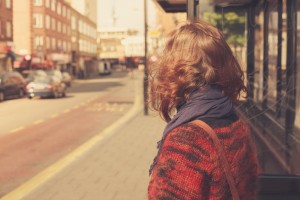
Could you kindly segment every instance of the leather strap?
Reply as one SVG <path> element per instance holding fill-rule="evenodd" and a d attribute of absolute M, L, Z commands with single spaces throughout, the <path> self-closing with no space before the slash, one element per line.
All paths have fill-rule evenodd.
<path fill-rule="evenodd" d="M 233 200 L 240 200 L 237 188 L 236 187 L 233 176 L 231 172 L 229 164 L 227 159 L 224 153 L 224 150 L 216 134 L 212 128 L 207 124 L 204 122 L 200 120 L 195 120 L 191 123 L 193 123 L 202 128 L 208 133 L 213 140 L 215 146 L 217 150 L 221 166 L 223 167 L 227 180 L 228 184 L 229 184 Z"/>

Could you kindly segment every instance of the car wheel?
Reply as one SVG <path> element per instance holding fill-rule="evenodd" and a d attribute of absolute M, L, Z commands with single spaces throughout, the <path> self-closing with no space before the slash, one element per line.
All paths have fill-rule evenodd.
<path fill-rule="evenodd" d="M 64 90 L 62 93 L 62 97 L 66 97 L 66 94 Z"/>
<path fill-rule="evenodd" d="M 0 92 L 0 102 L 4 101 L 5 97 L 3 92 Z"/>

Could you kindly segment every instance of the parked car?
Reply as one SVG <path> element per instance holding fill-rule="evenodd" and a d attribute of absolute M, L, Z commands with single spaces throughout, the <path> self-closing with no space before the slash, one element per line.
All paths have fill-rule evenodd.
<path fill-rule="evenodd" d="M 25 92 L 25 86 L 26 84 L 24 79 L 22 76 L 19 72 L 8 72 L 0 74 L 0 101 L 2 101 L 9 98 L 13 98 L 18 97 L 20 98 L 24 96 Z"/>
<path fill-rule="evenodd" d="M 59 70 L 48 70 L 50 71 L 46 71 L 47 75 L 51 77 L 55 77 L 61 80 L 62 80 L 63 76 L 61 71 Z"/>
<path fill-rule="evenodd" d="M 25 79 L 26 83 L 27 84 L 33 81 L 35 77 L 40 76 L 47 76 L 47 73 L 43 70 L 25 70 L 21 72 L 21 73 Z"/>
<path fill-rule="evenodd" d="M 71 75 L 67 72 L 62 72 L 62 82 L 66 84 L 66 86 L 70 87 L 71 85 L 72 79 Z"/>
<path fill-rule="evenodd" d="M 66 86 L 61 80 L 56 77 L 42 76 L 36 76 L 35 79 L 26 86 L 26 93 L 28 98 L 30 99 L 37 96 L 38 97 L 46 98 L 47 97 L 51 97 L 55 98 L 62 97 L 66 96 Z"/>

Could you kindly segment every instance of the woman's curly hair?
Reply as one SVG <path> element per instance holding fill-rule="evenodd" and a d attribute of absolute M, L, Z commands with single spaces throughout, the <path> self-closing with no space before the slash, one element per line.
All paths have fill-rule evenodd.
<path fill-rule="evenodd" d="M 189 21 L 176 29 L 170 33 L 163 52 L 159 59 L 156 63 L 158 67 L 152 66 L 150 70 L 150 88 L 149 93 L 151 105 L 153 109 L 158 111 L 162 118 L 167 122 L 171 120 L 170 116 L 177 108 L 188 100 L 192 93 L 198 90 L 202 87 L 208 84 L 215 84 L 222 90 L 223 94 L 229 97 L 234 101 L 238 100 L 242 90 L 247 95 L 247 90 L 244 84 L 244 76 L 239 64 L 225 40 L 221 32 L 215 26 L 203 21 L 198 20 L 196 21 Z"/>

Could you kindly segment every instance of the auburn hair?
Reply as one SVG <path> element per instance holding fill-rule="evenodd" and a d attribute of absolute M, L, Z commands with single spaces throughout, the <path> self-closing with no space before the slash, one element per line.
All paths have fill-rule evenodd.
<path fill-rule="evenodd" d="M 190 98 L 191 94 L 207 84 L 212 84 L 216 85 L 222 90 L 223 94 L 229 97 L 234 101 L 238 100 L 242 90 L 247 95 L 247 89 L 244 84 L 244 76 L 241 68 L 224 38 L 221 32 L 214 26 L 204 21 L 189 21 L 174 30 L 170 33 L 163 52 L 154 65 L 150 67 L 149 79 L 150 81 L 149 100 L 153 109 L 157 111 L 166 122 L 171 121 L 171 116 L 178 107 L 186 102 Z"/>

